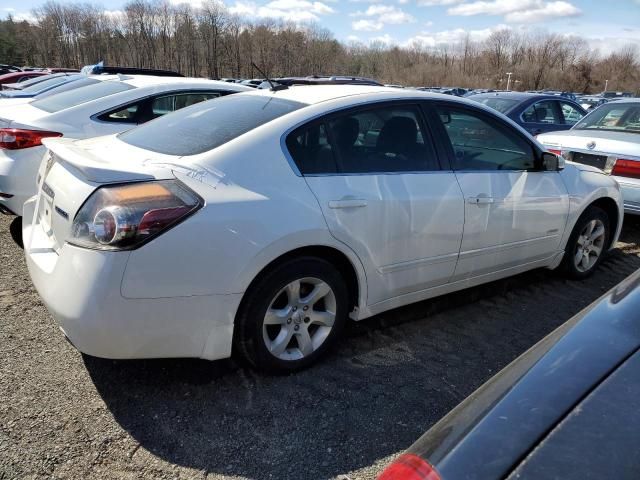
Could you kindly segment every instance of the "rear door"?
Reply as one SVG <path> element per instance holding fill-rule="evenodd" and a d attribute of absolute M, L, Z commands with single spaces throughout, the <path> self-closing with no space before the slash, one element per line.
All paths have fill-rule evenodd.
<path fill-rule="evenodd" d="M 467 106 L 441 102 L 436 109 L 443 138 L 449 139 L 453 167 L 465 198 L 465 222 L 463 240 L 454 280 L 462 280 L 551 258 L 559 249 L 569 210 L 568 192 L 558 172 L 541 170 L 535 148 L 531 142 L 515 128 L 487 112 Z"/>
<path fill-rule="evenodd" d="M 525 109 L 520 116 L 521 124 L 526 130 L 534 136 L 543 133 L 560 130 L 565 130 L 571 127 L 565 124 L 557 101 L 552 99 L 537 101 Z"/>
<path fill-rule="evenodd" d="M 287 139 L 287 146 L 300 172 L 317 198 L 331 233 L 357 253 L 367 270 L 368 303 L 373 304 L 394 297 L 447 283 L 455 270 L 464 222 L 464 205 L 462 195 L 454 174 L 447 166 L 441 166 L 435 152 L 430 133 L 423 120 L 420 106 L 416 103 L 381 103 L 376 105 L 347 110 L 316 120 L 292 132 Z"/>

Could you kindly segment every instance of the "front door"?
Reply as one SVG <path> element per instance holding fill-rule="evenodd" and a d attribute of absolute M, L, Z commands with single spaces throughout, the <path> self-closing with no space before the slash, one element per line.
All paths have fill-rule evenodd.
<path fill-rule="evenodd" d="M 442 104 L 438 108 L 439 117 L 451 144 L 456 175 L 465 198 L 465 225 L 460 256 L 453 280 L 462 280 L 550 258 L 558 252 L 569 210 L 568 192 L 558 172 L 539 169 L 537 155 L 530 141 L 515 129 L 476 109 Z"/>
<path fill-rule="evenodd" d="M 350 110 L 335 114 L 298 129 L 290 135 L 286 145 L 318 201 L 333 236 L 347 245 L 361 258 L 367 274 L 368 303 L 373 304 L 390 298 L 447 283 L 454 273 L 461 241 L 464 218 L 464 201 L 454 173 L 441 169 L 433 149 L 430 135 L 425 127 L 418 105 L 403 103 L 395 104 L 385 103 L 377 106 Z"/>

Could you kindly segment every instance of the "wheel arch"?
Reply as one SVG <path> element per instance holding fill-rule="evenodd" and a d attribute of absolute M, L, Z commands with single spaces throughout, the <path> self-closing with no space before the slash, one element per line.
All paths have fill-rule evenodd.
<path fill-rule="evenodd" d="M 316 257 L 327 261 L 336 266 L 338 270 L 343 276 L 347 284 L 348 290 L 350 312 L 357 308 L 358 310 L 365 303 L 366 295 L 366 282 L 364 272 L 361 265 L 358 265 L 359 260 L 353 255 L 351 257 L 346 253 L 335 246 L 329 245 L 318 244 L 314 245 L 301 246 L 282 253 L 271 260 L 258 270 L 255 274 L 245 290 L 236 315 L 241 311 L 247 294 L 258 281 L 266 274 L 277 266 L 296 258 L 309 257 Z"/>
<path fill-rule="evenodd" d="M 586 207 L 581 214 L 589 207 L 594 206 L 603 210 L 607 215 L 611 223 L 610 226 L 611 236 L 610 234 L 608 249 L 613 247 L 617 238 L 617 234 L 620 221 L 620 216 L 619 207 L 615 200 L 610 197 L 605 196 L 596 199 L 589 204 Z"/>

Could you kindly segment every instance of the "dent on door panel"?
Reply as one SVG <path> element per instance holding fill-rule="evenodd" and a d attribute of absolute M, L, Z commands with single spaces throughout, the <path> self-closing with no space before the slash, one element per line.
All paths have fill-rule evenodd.
<path fill-rule="evenodd" d="M 489 196 L 493 203 L 476 204 L 469 201 L 465 202 L 465 224 L 461 252 L 453 281 L 541 260 L 554 255 L 559 248 L 569 209 L 569 201 L 566 189 L 557 172 L 459 172 L 457 175 L 462 189 L 467 199 L 479 196 Z"/>
<path fill-rule="evenodd" d="M 396 296 L 448 283 L 454 271 L 459 251 L 464 219 L 464 204 L 461 192 L 453 174 L 448 172 L 434 172 L 421 174 L 392 174 L 313 177 L 305 178 L 318 199 L 332 235 L 355 251 L 365 266 L 369 288 L 368 304 L 372 304 Z M 358 205 L 351 208 L 335 208 L 335 201 L 358 200 Z"/>

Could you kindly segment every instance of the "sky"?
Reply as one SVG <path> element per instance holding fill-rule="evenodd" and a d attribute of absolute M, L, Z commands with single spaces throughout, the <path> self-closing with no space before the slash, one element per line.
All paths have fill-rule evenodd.
<path fill-rule="evenodd" d="M 516 30 L 542 30 L 569 35 L 578 35 L 588 39 L 592 46 L 605 54 L 633 42 L 640 48 L 640 0 L 342 0 L 223 0 L 229 11 L 254 19 L 269 17 L 299 22 L 314 22 L 332 31 L 336 38 L 344 42 L 383 42 L 387 44 L 404 46 L 416 42 L 424 46 L 435 46 L 460 40 L 468 33 L 472 39 L 483 40 L 493 31 L 505 28 Z M 17 19 L 29 19 L 31 9 L 42 4 L 44 0 L 0 0 L 0 18 L 10 13 Z M 106 0 L 95 2 L 106 10 L 119 11 L 127 0 Z M 168 0 L 172 3 L 186 3 L 197 6 L 204 0 Z M 70 3 L 74 0 L 57 0 L 62 3 Z"/>

